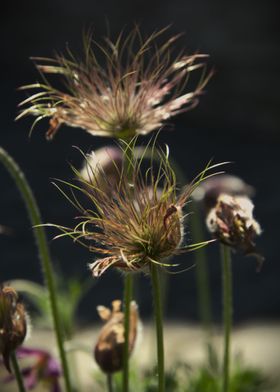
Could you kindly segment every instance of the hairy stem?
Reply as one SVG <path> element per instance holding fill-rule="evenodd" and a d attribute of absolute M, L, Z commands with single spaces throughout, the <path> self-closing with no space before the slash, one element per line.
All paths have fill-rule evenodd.
<path fill-rule="evenodd" d="M 31 222 L 39 253 L 44 279 L 48 292 L 54 329 L 55 333 L 62 366 L 65 383 L 66 392 L 70 392 L 72 390 L 70 380 L 69 370 L 63 343 L 63 335 L 59 316 L 55 285 L 54 275 L 52 269 L 50 254 L 47 242 L 45 231 L 43 227 L 39 209 L 32 191 L 23 173 L 17 164 L 9 154 L 2 148 L 0 148 L 0 160 L 12 177 L 24 201 Z"/>
<path fill-rule="evenodd" d="M 11 354 L 11 357 L 12 367 L 14 371 L 14 375 L 18 386 L 18 391 L 20 392 L 24 392 L 26 391 L 22 376 L 17 359 L 15 351 L 14 350 Z"/>
<path fill-rule="evenodd" d="M 124 329 L 125 335 L 124 350 L 123 373 L 123 392 L 129 392 L 129 342 L 130 320 L 130 304 L 132 299 L 133 291 L 133 279 L 132 274 L 128 272 L 124 278 Z M 131 147 L 131 142 L 128 140 L 126 143 L 126 148 L 124 149 L 123 162 L 123 168 L 127 176 L 129 182 L 132 177 L 132 172 L 133 166 L 132 168 L 133 151 Z"/>
<path fill-rule="evenodd" d="M 157 369 L 158 373 L 158 392 L 165 392 L 165 385 L 164 362 L 164 352 L 163 329 L 163 322 L 162 311 L 161 294 L 159 276 L 158 268 L 155 264 L 151 263 L 151 277 L 153 290 L 154 306 L 154 312 L 156 325 L 157 341 L 157 359 L 158 365 Z"/>
<path fill-rule="evenodd" d="M 231 260 L 230 247 L 225 245 L 221 245 L 222 270 L 223 290 L 223 312 L 224 334 L 224 346 L 223 369 L 223 375 L 222 392 L 229 392 L 230 368 L 230 340 L 232 321 L 232 281 Z"/>

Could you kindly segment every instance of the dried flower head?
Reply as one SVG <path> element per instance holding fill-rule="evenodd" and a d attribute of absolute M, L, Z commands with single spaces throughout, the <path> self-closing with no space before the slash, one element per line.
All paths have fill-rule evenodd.
<path fill-rule="evenodd" d="M 210 74 L 206 75 L 206 67 L 203 61 L 207 56 L 202 54 L 185 55 L 181 54 L 172 60 L 172 47 L 178 36 L 170 37 L 161 47 L 156 43 L 157 39 L 166 29 L 154 33 L 145 40 L 141 36 L 137 27 L 128 35 L 120 34 L 115 43 L 106 38 L 104 46 L 97 43 L 90 37 L 86 38 L 84 60 L 76 59 L 70 51 L 67 58 L 61 55 L 54 58 L 35 58 L 37 68 L 43 76 L 44 83 L 37 83 L 24 86 L 21 89 L 38 91 L 19 104 L 23 109 L 16 119 L 29 115 L 36 116 L 33 126 L 39 121 L 45 118 L 50 118 L 50 126 L 46 138 L 51 140 L 62 124 L 81 128 L 94 135 L 122 138 L 130 137 L 136 134 L 146 134 L 162 126 L 165 121 L 171 117 L 194 107 L 198 102 L 198 98 L 209 79 Z M 191 73 L 198 69 L 202 72 L 193 91 L 183 92 Z M 45 77 L 49 74 L 60 75 L 64 84 L 64 89 L 55 88 Z"/>
<path fill-rule="evenodd" d="M 256 255 L 260 263 L 264 259 L 256 253 L 255 240 L 256 236 L 261 234 L 261 229 L 259 223 L 254 219 L 253 214 L 254 205 L 248 197 L 244 196 L 236 196 L 236 197 L 226 194 L 221 194 L 217 200 L 216 206 L 211 209 L 207 217 L 207 225 L 210 232 L 223 243 L 230 246 L 234 249 L 242 251 L 246 255 Z"/>
<path fill-rule="evenodd" d="M 93 252 L 104 256 L 89 265 L 94 276 L 99 276 L 112 266 L 127 271 L 147 270 L 152 263 L 165 267 L 171 267 L 175 264 L 168 264 L 164 261 L 171 256 L 184 251 L 193 250 L 206 244 L 204 243 L 183 246 L 183 228 L 184 216 L 182 210 L 196 186 L 206 177 L 206 173 L 211 167 L 206 168 L 196 179 L 192 184 L 185 188 L 181 194 L 177 197 L 176 188 L 176 178 L 168 160 L 168 147 L 166 152 L 153 149 L 154 159 L 152 159 L 148 168 L 142 172 L 142 166 L 143 158 L 137 161 L 131 158 L 129 174 L 123 168 L 119 175 L 120 180 L 118 188 L 112 192 L 111 184 L 106 175 L 96 175 L 96 166 L 92 171 L 90 165 L 88 169 L 92 174 L 93 181 L 82 178 L 77 170 L 74 170 L 82 186 L 61 181 L 72 189 L 83 193 L 89 201 L 89 207 L 83 207 L 77 195 L 73 194 L 73 198 L 66 195 L 65 191 L 61 190 L 80 212 L 80 221 L 73 230 L 62 226 L 54 225 L 64 232 L 56 237 L 70 236 Z M 133 155 L 133 150 L 131 144 L 126 149 L 132 149 L 131 157 Z M 102 176 L 102 186 L 99 186 L 99 180 Z M 158 168 L 153 167 L 156 160 Z"/>
<path fill-rule="evenodd" d="M 121 310 L 121 300 L 114 300 L 112 303 L 112 310 L 103 306 L 98 306 L 97 310 L 100 317 L 106 323 L 102 328 L 95 347 L 94 352 L 95 360 L 103 372 L 108 373 L 112 373 L 121 370 L 123 366 L 124 342 L 125 342 L 124 329 L 124 314 Z M 138 310 L 137 304 L 133 301 L 130 304 L 130 320 L 129 343 L 129 355 L 132 352 L 137 338 L 139 321 Z"/>
<path fill-rule="evenodd" d="M 2 355 L 5 366 L 9 372 L 11 371 L 10 366 L 10 356 L 13 351 L 22 344 L 26 336 L 27 330 L 27 316 L 23 304 L 19 303 L 18 296 L 15 290 L 11 287 L 5 286 L 7 287 L 0 287 L 0 352 Z"/>

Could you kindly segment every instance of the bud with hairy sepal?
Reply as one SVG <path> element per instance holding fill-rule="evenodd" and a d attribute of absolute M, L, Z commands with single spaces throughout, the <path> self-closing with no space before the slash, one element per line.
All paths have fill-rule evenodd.
<path fill-rule="evenodd" d="M 5 367 L 11 373 L 10 362 L 10 356 L 13 351 L 22 344 L 26 336 L 27 330 L 27 318 L 23 304 L 19 303 L 18 296 L 15 290 L 11 287 L 1 287 L 0 290 L 0 352 L 2 355 Z"/>
<path fill-rule="evenodd" d="M 261 228 L 258 222 L 254 219 L 253 214 L 254 205 L 248 197 L 244 196 L 238 196 L 234 197 L 227 194 L 221 194 L 218 198 L 215 207 L 210 210 L 207 219 L 207 225 L 210 232 L 223 243 L 236 250 L 242 251 L 246 255 L 253 255 L 257 257 L 259 270 L 263 261 L 263 257 L 257 253 L 255 243 L 255 238 L 261 234 Z"/>

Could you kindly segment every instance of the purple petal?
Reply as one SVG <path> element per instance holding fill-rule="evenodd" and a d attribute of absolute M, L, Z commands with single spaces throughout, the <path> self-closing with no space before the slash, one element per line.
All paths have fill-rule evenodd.
<path fill-rule="evenodd" d="M 23 358 L 31 356 L 40 356 L 48 354 L 48 352 L 44 350 L 32 348 L 25 347 L 21 347 L 16 350 L 18 358 Z"/>
<path fill-rule="evenodd" d="M 62 374 L 60 366 L 57 360 L 51 357 L 50 356 L 48 360 L 47 371 L 48 375 L 53 377 L 57 377 L 61 375 Z"/>
<path fill-rule="evenodd" d="M 24 376 L 24 382 L 27 390 L 35 388 L 38 383 L 37 373 L 33 371 L 32 372 L 32 368 L 29 372 L 30 373 L 23 374 Z"/>

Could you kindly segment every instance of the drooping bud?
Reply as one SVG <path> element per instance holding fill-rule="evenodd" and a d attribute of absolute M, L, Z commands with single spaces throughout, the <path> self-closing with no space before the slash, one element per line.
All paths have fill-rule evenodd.
<path fill-rule="evenodd" d="M 118 147 L 110 146 L 106 146 L 91 152 L 87 157 L 87 159 L 80 173 L 82 179 L 86 182 L 88 191 L 90 191 L 90 186 L 98 185 L 99 189 L 101 187 L 102 189 L 106 187 L 106 183 L 104 177 L 110 182 L 112 191 L 116 189 L 119 186 L 123 162 L 123 154 L 122 150 Z"/>
<path fill-rule="evenodd" d="M 207 225 L 210 232 L 223 243 L 233 248 L 234 249 L 242 251 L 246 255 L 256 255 L 260 265 L 264 258 L 256 252 L 255 239 L 257 235 L 261 234 L 261 229 L 259 223 L 254 219 L 253 214 L 254 205 L 248 197 L 244 196 L 238 196 L 234 197 L 226 194 L 221 194 L 218 198 L 215 207 L 210 210 L 207 217 Z"/>
<path fill-rule="evenodd" d="M 102 328 L 94 350 L 94 354 L 96 362 L 104 373 L 112 373 L 121 370 L 123 366 L 124 347 L 125 339 L 124 332 L 125 334 L 124 323 L 124 314 L 121 310 L 121 300 L 114 300 L 112 303 L 112 310 L 103 306 L 98 306 L 97 309 L 100 318 L 107 323 Z M 137 336 L 139 320 L 138 313 L 138 308 L 136 303 L 133 300 L 130 304 L 130 320 L 129 343 L 129 351 L 130 355 L 133 350 Z"/>
<path fill-rule="evenodd" d="M 19 303 L 18 296 L 15 290 L 11 287 L 0 287 L 0 352 L 2 355 L 5 366 L 9 372 L 11 371 L 10 366 L 10 355 L 16 348 L 22 344 L 25 338 L 27 331 L 27 318 L 23 304 Z"/>
<path fill-rule="evenodd" d="M 202 201 L 205 206 L 207 211 L 215 206 L 218 198 L 221 194 L 227 194 L 233 196 L 245 196 L 252 197 L 255 192 L 253 187 L 245 183 L 242 179 L 238 177 L 233 175 L 224 174 L 217 176 L 211 177 L 202 182 L 193 193 L 192 197 L 193 197 L 195 201 Z"/>

